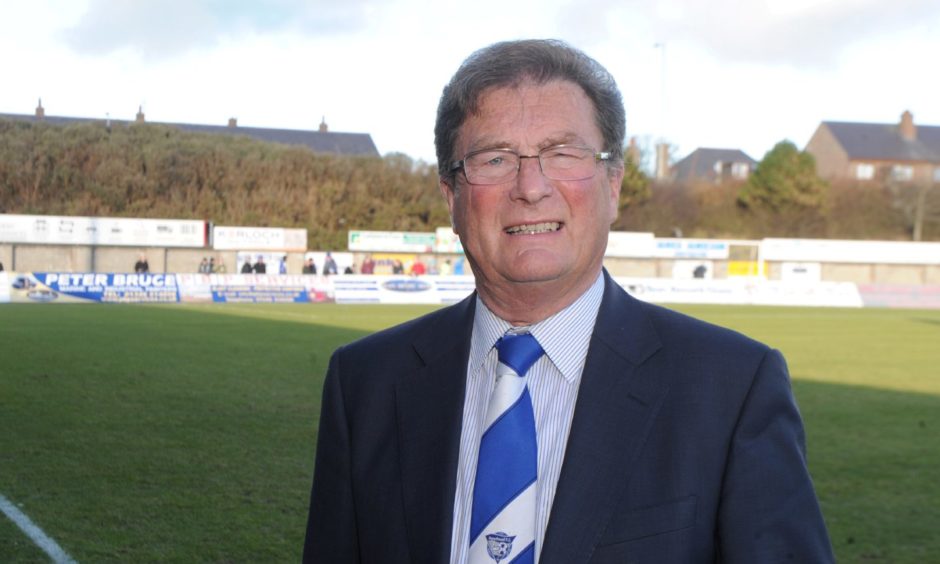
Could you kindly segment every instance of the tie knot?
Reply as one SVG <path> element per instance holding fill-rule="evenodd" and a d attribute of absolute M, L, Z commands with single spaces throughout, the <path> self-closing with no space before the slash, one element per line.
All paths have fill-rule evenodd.
<path fill-rule="evenodd" d="M 542 355 L 544 351 L 533 335 L 528 333 L 520 334 L 506 334 L 497 341 L 496 345 L 499 362 L 511 368 L 520 376 L 524 376 L 528 370 Z"/>

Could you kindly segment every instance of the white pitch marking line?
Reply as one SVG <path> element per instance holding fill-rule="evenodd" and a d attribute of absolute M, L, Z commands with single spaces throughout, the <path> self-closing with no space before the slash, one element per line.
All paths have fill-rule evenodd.
<path fill-rule="evenodd" d="M 54 540 L 49 537 L 22 512 L 11 502 L 0 493 L 0 510 L 12 521 L 41 549 L 57 564 L 77 564 Z"/>

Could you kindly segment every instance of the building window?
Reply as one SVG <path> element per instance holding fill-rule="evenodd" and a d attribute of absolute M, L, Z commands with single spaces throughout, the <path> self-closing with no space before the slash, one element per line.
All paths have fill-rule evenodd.
<path fill-rule="evenodd" d="M 732 177 L 739 179 L 746 179 L 749 173 L 750 167 L 748 163 L 736 162 L 732 164 L 731 173 Z"/>
<path fill-rule="evenodd" d="M 875 172 L 875 166 L 870 163 L 858 163 L 856 169 L 856 178 L 860 180 L 870 180 L 874 178 Z"/>
<path fill-rule="evenodd" d="M 898 181 L 909 181 L 913 179 L 913 167 L 908 165 L 894 165 L 891 170 L 891 179 Z"/>

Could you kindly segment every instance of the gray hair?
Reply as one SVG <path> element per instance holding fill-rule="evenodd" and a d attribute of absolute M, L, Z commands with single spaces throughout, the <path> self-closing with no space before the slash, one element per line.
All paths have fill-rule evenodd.
<path fill-rule="evenodd" d="M 440 177 L 450 178 L 449 164 L 455 157 L 454 152 L 459 129 L 467 118 L 478 111 L 482 95 L 490 89 L 517 86 L 527 79 L 541 85 L 553 80 L 567 80 L 580 86 L 594 105 L 596 124 L 602 133 L 604 146 L 598 150 L 610 152 L 617 157 L 613 162 L 619 162 L 625 138 L 625 112 L 621 94 L 612 75 L 595 60 L 560 40 L 522 40 L 497 43 L 476 51 L 464 61 L 443 91 L 438 107 L 435 128 L 435 144 Z"/>

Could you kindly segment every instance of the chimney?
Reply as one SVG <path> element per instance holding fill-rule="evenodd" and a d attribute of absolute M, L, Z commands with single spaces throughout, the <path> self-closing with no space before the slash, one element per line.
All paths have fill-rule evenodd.
<path fill-rule="evenodd" d="M 45 114 L 45 113 L 44 109 L 42 105 L 41 98 L 39 98 L 38 106 L 36 107 L 35 112 L 35 117 L 39 120 L 44 120 Z"/>
<path fill-rule="evenodd" d="M 228 119 L 228 127 L 231 128 L 236 128 L 237 126 L 237 119 L 233 117 Z"/>
<path fill-rule="evenodd" d="M 328 127 L 326 122 L 325 121 L 325 116 L 321 117 L 321 122 L 319 126 L 319 132 L 328 132 Z"/>
<path fill-rule="evenodd" d="M 139 110 L 137 114 L 136 115 L 136 123 L 144 123 L 145 121 L 145 116 L 142 110 L 142 106 L 139 106 Z"/>
<path fill-rule="evenodd" d="M 630 161 L 630 162 L 636 166 L 640 166 L 640 150 L 637 144 L 636 138 L 635 136 L 630 138 L 629 145 L 626 152 L 627 153 L 627 157 Z"/>
<path fill-rule="evenodd" d="M 913 117 L 910 111 L 905 110 L 901 116 L 901 120 L 899 126 L 899 132 L 902 138 L 908 141 L 916 141 L 916 128 L 913 122 Z"/>
<path fill-rule="evenodd" d="M 667 179 L 669 174 L 669 143 L 663 142 L 656 145 L 656 171 L 655 178 L 659 180 Z"/>

